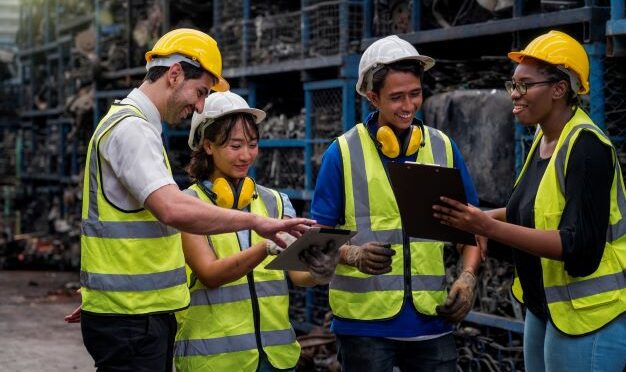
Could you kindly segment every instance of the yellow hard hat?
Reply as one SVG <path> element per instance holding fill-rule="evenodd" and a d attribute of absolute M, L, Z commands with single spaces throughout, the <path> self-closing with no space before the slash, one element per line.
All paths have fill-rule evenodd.
<path fill-rule="evenodd" d="M 579 80 L 580 84 L 577 94 L 585 94 L 589 92 L 589 61 L 588 56 L 584 48 L 580 43 L 570 36 L 562 32 L 552 30 L 545 34 L 539 36 L 533 40 L 521 51 L 508 53 L 508 57 L 512 60 L 519 63 L 526 57 L 531 57 L 554 65 L 561 66 L 575 74 Z"/>
<path fill-rule="evenodd" d="M 211 88 L 216 91 L 221 92 L 229 90 L 229 84 L 222 76 L 222 58 L 216 42 L 212 37 L 200 31 L 186 28 L 179 28 L 171 31 L 162 36 L 156 43 L 151 51 L 146 52 L 145 57 L 148 69 L 154 57 L 165 57 L 179 55 L 190 58 L 190 63 L 195 64 L 207 71 L 217 78 L 218 82 Z M 182 60 L 180 58 L 170 59 L 164 63 L 155 65 L 167 66 Z"/>

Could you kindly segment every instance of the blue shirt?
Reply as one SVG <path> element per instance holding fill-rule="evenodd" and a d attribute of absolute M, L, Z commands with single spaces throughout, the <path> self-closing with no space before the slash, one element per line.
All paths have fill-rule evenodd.
<path fill-rule="evenodd" d="M 405 301 L 399 314 L 392 319 L 380 321 L 367 321 L 349 320 L 334 318 L 332 328 L 336 334 L 363 336 L 394 337 L 404 338 L 442 334 L 451 330 L 451 325 L 447 323 L 440 317 L 423 315 L 416 311 L 411 301 Z M 344 203 L 343 166 L 339 147 L 337 141 L 333 141 L 324 154 L 318 175 L 313 199 L 311 205 L 311 218 L 323 225 L 336 226 L 344 216 Z M 462 156 L 455 142 L 451 140 L 453 155 L 453 166 L 459 170 L 462 178 L 467 199 L 470 204 L 478 205 L 478 196 Z M 402 163 L 408 161 L 415 161 L 416 156 L 402 156 L 392 160 L 379 152 L 384 165 L 390 162 Z M 375 119 L 376 111 L 367 118 L 367 128 L 373 135 L 378 128 Z"/>

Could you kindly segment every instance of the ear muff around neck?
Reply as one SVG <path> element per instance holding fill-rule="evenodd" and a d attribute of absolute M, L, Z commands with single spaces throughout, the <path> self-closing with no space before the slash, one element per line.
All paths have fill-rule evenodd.
<path fill-rule="evenodd" d="M 399 156 L 400 152 L 400 147 L 399 143 L 395 134 L 391 128 L 387 126 L 381 126 L 376 133 L 376 139 L 380 145 L 380 149 L 382 153 L 386 156 L 390 158 L 395 158 Z"/>
<path fill-rule="evenodd" d="M 410 156 L 417 153 L 420 147 L 424 145 L 423 138 L 423 130 L 422 126 L 412 125 L 407 129 L 409 133 L 406 133 L 401 144 L 399 141 L 393 129 L 388 126 L 383 126 L 379 127 L 376 133 L 376 139 L 379 143 L 381 152 L 386 156 L 390 158 L 396 158 L 400 156 Z"/>
<path fill-rule="evenodd" d="M 422 142 L 422 128 L 411 124 L 409 131 L 411 131 L 406 135 L 404 139 L 402 148 L 401 153 L 403 153 L 407 156 L 410 156 L 418 152 L 419 148 L 424 145 Z"/>
<path fill-rule="evenodd" d="M 237 205 L 237 209 L 241 210 L 249 205 L 253 199 L 257 197 L 255 183 L 253 179 L 249 177 L 247 177 L 240 181 L 239 185 L 239 189 Z"/>
<path fill-rule="evenodd" d="M 211 190 L 215 196 L 214 200 L 215 204 L 221 207 L 232 209 L 232 208 L 241 209 L 247 207 L 256 196 L 255 189 L 256 191 L 255 183 L 253 179 L 249 177 L 245 177 L 236 185 L 224 178 L 217 178 L 213 183 Z"/>

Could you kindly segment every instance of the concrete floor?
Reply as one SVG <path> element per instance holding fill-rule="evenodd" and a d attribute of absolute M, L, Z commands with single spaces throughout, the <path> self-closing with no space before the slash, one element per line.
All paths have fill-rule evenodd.
<path fill-rule="evenodd" d="M 0 271 L 0 371 L 45 371 L 50 372 L 83 371 L 94 371 L 93 362 L 83 345 L 79 324 L 66 324 L 62 318 L 69 313 L 80 303 L 80 297 L 64 287 L 67 282 L 78 282 L 78 273 L 34 271 Z"/>

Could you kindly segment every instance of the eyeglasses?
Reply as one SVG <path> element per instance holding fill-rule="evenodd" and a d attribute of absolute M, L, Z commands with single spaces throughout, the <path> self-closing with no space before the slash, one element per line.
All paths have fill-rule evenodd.
<path fill-rule="evenodd" d="M 521 95 L 525 95 L 529 87 L 540 84 L 551 84 L 557 82 L 557 80 L 545 80 L 547 81 L 531 82 L 521 82 L 509 81 L 505 81 L 505 88 L 510 95 L 515 89 Z"/>

